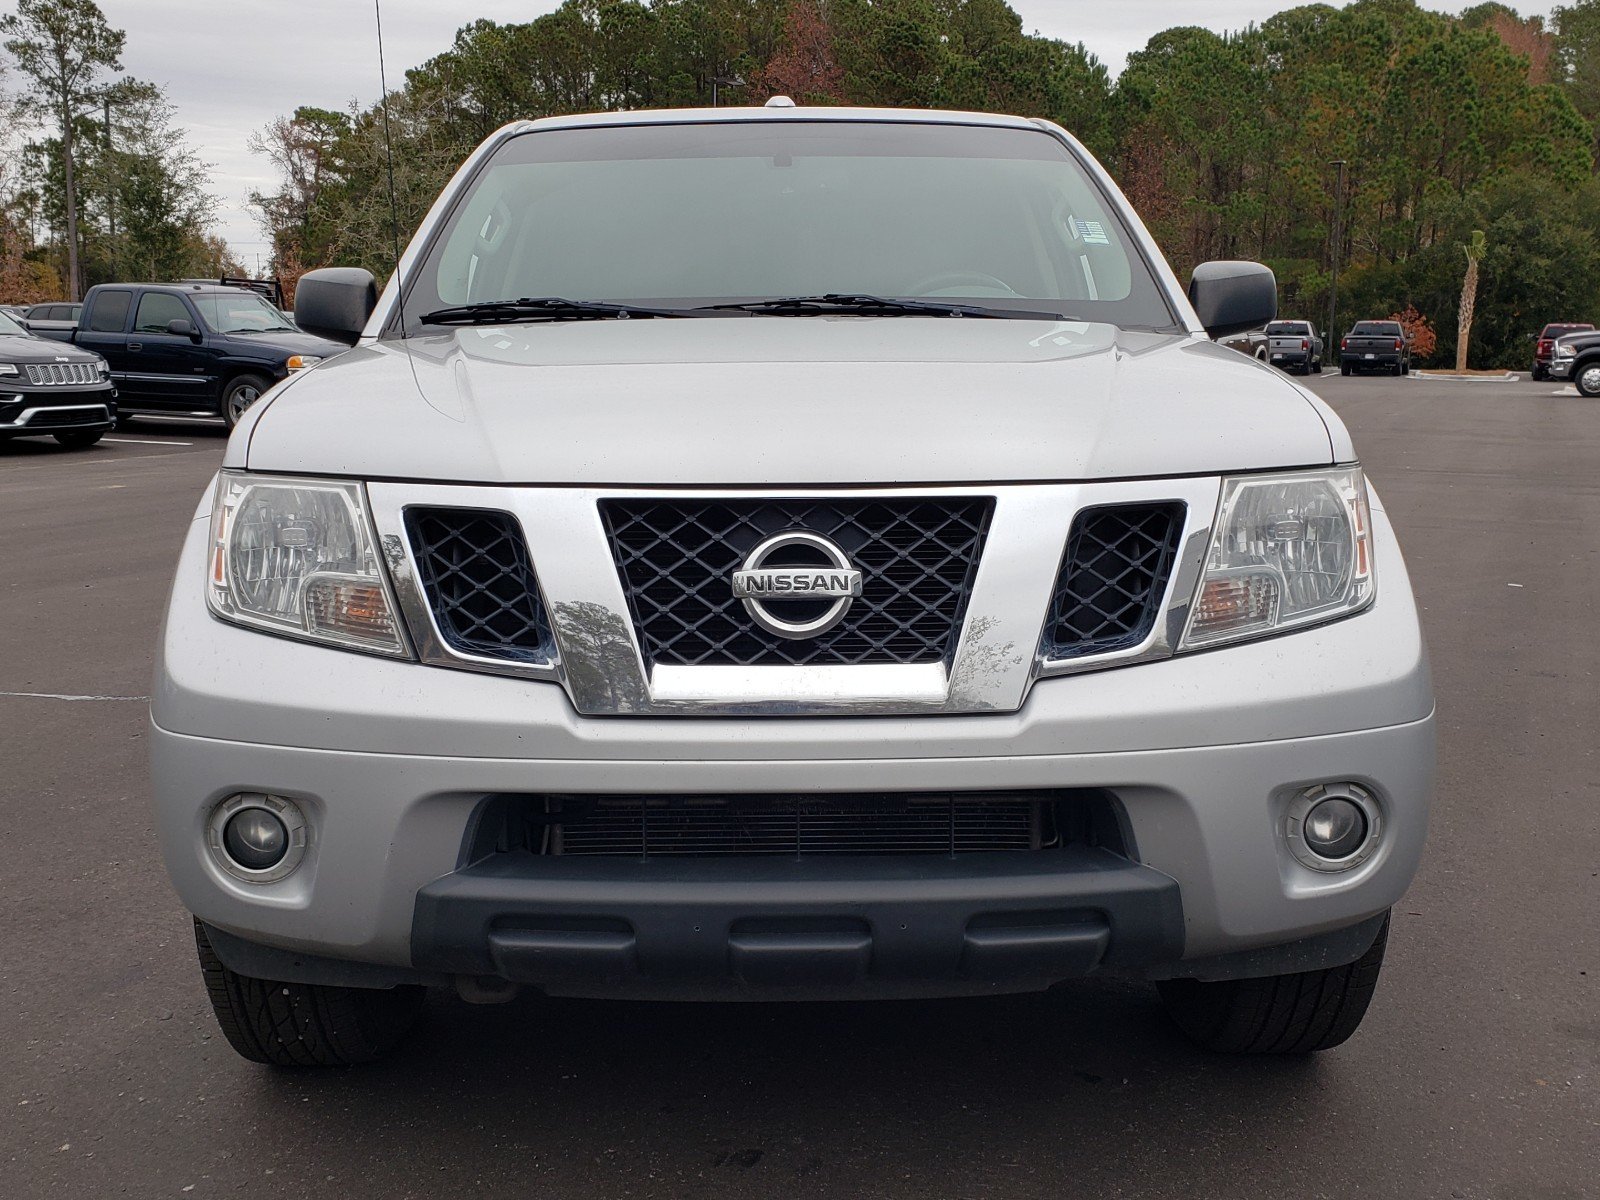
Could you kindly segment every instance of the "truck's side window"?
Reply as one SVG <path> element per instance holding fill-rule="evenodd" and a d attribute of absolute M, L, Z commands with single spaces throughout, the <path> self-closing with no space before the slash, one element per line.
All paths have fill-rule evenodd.
<path fill-rule="evenodd" d="M 91 308 L 86 329 L 92 332 L 121 332 L 125 329 L 127 315 L 131 302 L 132 293 L 127 291 L 104 291 L 97 294 Z"/>
<path fill-rule="evenodd" d="M 135 331 L 141 333 L 165 333 L 170 322 L 177 320 L 194 320 L 181 298 L 166 293 L 148 292 L 141 297 L 138 307 L 135 324 Z"/>

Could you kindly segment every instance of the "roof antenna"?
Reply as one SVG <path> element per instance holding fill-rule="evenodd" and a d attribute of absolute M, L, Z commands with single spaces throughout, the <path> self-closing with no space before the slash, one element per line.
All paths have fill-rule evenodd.
<path fill-rule="evenodd" d="M 397 275 L 400 253 L 400 229 L 394 171 L 394 164 L 384 57 L 381 12 L 381 0 L 374 0 L 382 97 L 381 106 L 382 110 L 390 205 L 394 269 Z"/>

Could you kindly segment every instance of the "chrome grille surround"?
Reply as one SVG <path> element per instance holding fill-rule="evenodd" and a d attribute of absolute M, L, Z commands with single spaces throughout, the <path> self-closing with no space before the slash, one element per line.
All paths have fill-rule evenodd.
<path fill-rule="evenodd" d="M 80 386 L 93 384 L 101 382 L 97 363 L 74 362 L 70 363 L 27 363 L 25 368 L 29 384 L 36 386 Z"/>
<path fill-rule="evenodd" d="M 856 488 L 604 488 L 371 482 L 367 486 L 372 517 L 406 625 L 422 661 L 430 665 L 558 683 L 578 713 L 586 716 L 845 717 L 1016 712 L 1037 680 L 1172 656 L 1178 643 L 1203 565 L 1221 485 L 1217 477 L 1084 483 Z M 877 502 L 931 498 L 992 500 L 993 508 L 965 611 L 945 661 L 755 665 L 647 663 L 601 511 L 604 502 L 638 500 Z M 406 527 L 406 511 L 418 507 L 468 508 L 509 514 L 522 529 L 556 648 L 551 662 L 516 661 L 450 644 L 432 611 Z M 1147 637 L 1136 645 L 1069 658 L 1051 658 L 1038 652 L 1069 535 L 1078 513 L 1093 507 L 1152 502 L 1182 504 L 1185 513 L 1168 579 Z"/>

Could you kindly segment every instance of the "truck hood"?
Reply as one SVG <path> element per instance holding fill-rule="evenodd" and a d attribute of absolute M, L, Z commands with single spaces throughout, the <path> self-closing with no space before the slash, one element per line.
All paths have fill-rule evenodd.
<path fill-rule="evenodd" d="M 295 378 L 257 409 L 230 449 L 252 469 L 381 478 L 519 484 L 773 486 L 1059 481 L 1188 474 L 1327 464 L 1334 454 L 1324 410 L 1276 371 L 1200 338 L 1123 331 L 1097 324 L 942 318 L 732 318 L 720 319 L 591 321 L 466 328 L 436 336 L 364 345 Z"/>
<path fill-rule="evenodd" d="M 99 356 L 63 342 L 36 337 L 0 336 L 0 362 L 31 363 L 80 362 L 98 360 Z"/>

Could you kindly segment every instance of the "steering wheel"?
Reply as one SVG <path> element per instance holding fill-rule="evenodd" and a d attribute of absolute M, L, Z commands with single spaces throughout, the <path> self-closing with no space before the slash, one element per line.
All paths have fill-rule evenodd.
<path fill-rule="evenodd" d="M 966 294 L 955 290 L 960 288 L 975 285 L 987 293 L 996 293 L 1007 296 L 1021 296 L 1016 290 L 994 275 L 979 271 L 950 271 L 921 280 L 912 286 L 906 294 L 913 297 L 924 297 L 935 296 L 945 293 Z"/>

